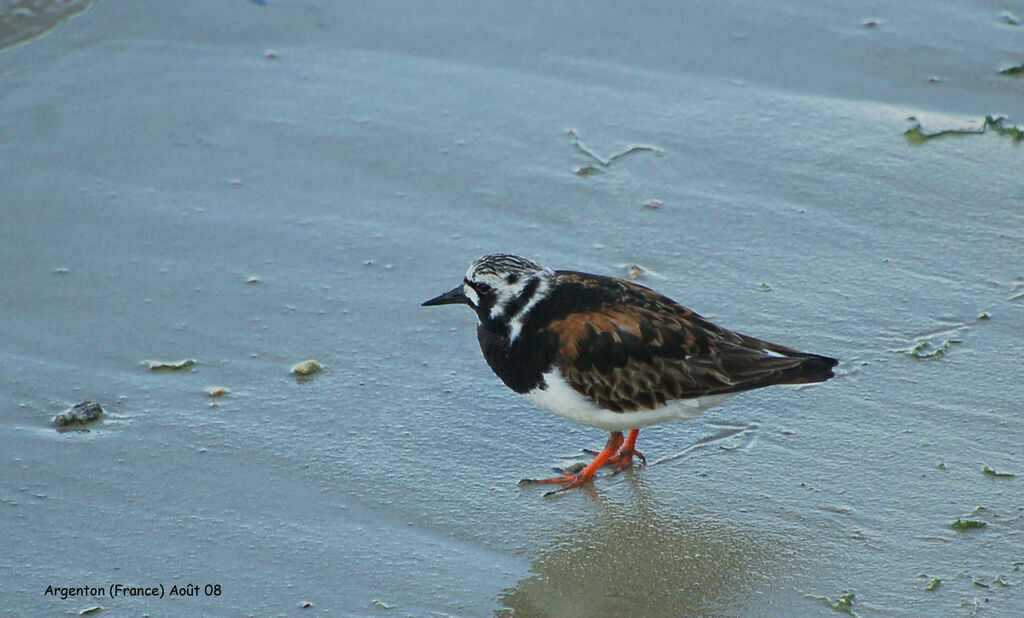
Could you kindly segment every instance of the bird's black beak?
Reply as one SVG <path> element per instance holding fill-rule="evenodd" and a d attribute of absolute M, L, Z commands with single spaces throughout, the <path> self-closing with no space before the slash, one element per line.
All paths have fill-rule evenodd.
<path fill-rule="evenodd" d="M 463 292 L 461 285 L 436 297 L 422 303 L 422 306 L 434 306 L 452 304 L 470 304 L 469 300 Z"/>

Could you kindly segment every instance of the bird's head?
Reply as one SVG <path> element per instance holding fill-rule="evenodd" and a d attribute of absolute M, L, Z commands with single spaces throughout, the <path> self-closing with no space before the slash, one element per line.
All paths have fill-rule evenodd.
<path fill-rule="evenodd" d="M 481 257 L 471 264 L 461 285 L 423 303 L 423 307 L 450 304 L 467 304 L 476 311 L 480 324 L 486 328 L 506 335 L 511 340 L 515 339 L 529 310 L 544 296 L 554 275 L 553 271 L 530 260 L 518 256 L 506 254 L 494 254 Z"/>

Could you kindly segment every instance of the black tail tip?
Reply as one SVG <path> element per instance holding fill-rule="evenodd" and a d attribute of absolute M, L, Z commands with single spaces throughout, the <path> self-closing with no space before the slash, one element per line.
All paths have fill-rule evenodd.
<path fill-rule="evenodd" d="M 808 356 L 802 365 L 803 372 L 808 381 L 824 381 L 834 377 L 835 373 L 831 370 L 840 362 L 837 359 L 818 355 Z"/>

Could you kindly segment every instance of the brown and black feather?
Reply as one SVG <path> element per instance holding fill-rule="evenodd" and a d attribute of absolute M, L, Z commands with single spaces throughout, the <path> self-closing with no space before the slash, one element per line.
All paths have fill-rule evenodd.
<path fill-rule="evenodd" d="M 698 314 L 644 286 L 619 279 L 571 271 L 557 271 L 548 294 L 531 310 L 520 336 L 510 343 L 500 332 L 492 332 L 482 326 L 478 331 L 480 344 L 490 365 L 506 384 L 521 393 L 543 384 L 542 374 L 556 364 L 565 380 L 576 390 L 603 408 L 619 412 L 654 408 L 672 400 L 729 394 L 771 385 L 819 382 L 832 377 L 836 360 L 759 340 L 716 326 Z"/>

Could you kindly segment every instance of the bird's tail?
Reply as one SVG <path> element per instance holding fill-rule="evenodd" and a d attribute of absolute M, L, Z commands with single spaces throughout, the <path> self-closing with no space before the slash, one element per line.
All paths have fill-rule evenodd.
<path fill-rule="evenodd" d="M 800 353 L 803 358 L 801 363 L 792 369 L 791 378 L 787 383 L 792 384 L 823 382 L 835 376 L 832 370 L 838 363 L 837 359 L 819 355 Z"/>

